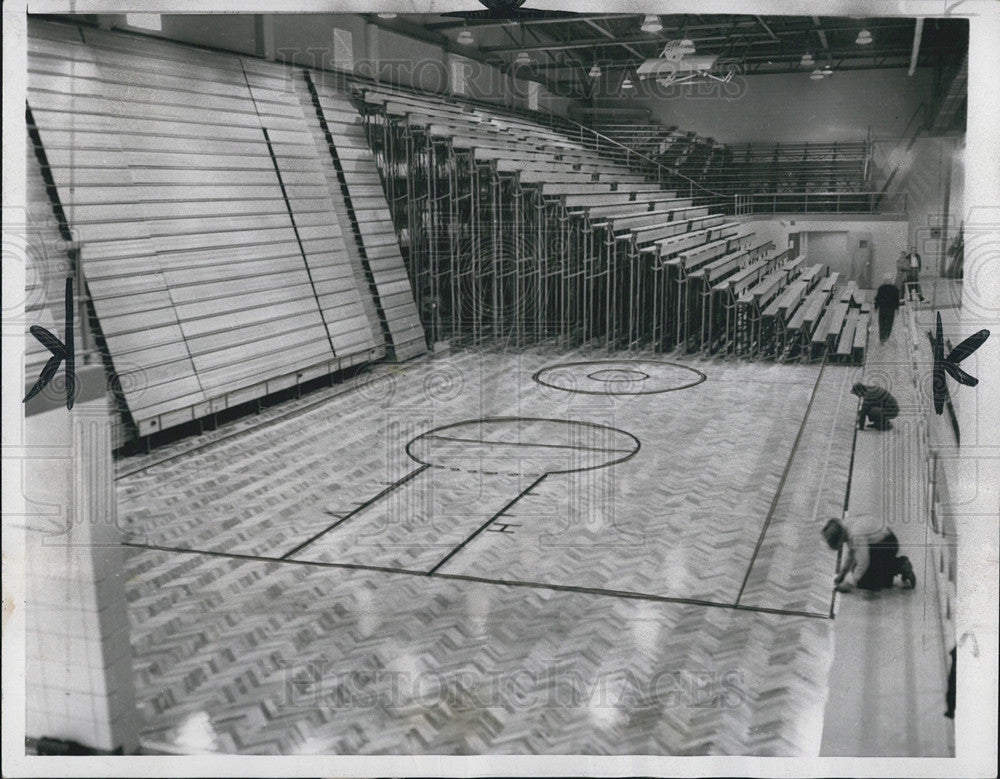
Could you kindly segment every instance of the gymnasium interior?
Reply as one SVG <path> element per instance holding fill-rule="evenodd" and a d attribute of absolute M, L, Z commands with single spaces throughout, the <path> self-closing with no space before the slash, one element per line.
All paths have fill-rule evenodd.
<path fill-rule="evenodd" d="M 657 775 L 669 757 L 815 759 L 808 771 L 830 771 L 836 758 L 891 758 L 879 770 L 991 771 L 996 756 L 997 336 L 956 358 L 955 345 L 998 320 L 1000 195 L 995 84 L 1000 18 L 989 3 L 880 2 L 651 4 L 647 7 L 454 1 L 425 10 L 374 2 L 362 11 L 113 12 L 41 2 L 5 17 L 5 38 L 23 47 L 18 84 L 5 73 L 4 353 L 23 374 L 5 401 L 5 540 L 20 552 L 5 558 L 5 629 L 23 630 L 16 669 L 5 668 L 5 709 L 23 711 L 23 731 L 4 752 L 34 772 L 67 755 L 122 771 L 132 758 L 283 757 L 270 771 L 377 772 L 387 756 L 410 756 L 402 774 L 557 770 L 532 764 L 466 762 L 483 756 L 633 758 L 629 772 Z M 848 551 L 823 542 L 824 523 L 864 517 L 891 528 L 914 568 L 917 586 L 840 593 L 833 584 Z M 858 426 L 857 382 L 891 391 L 900 409 L 888 431 Z M 902 295 L 890 333 L 880 332 L 876 290 L 890 284 Z M 8 156 L 25 169 L 20 198 L 8 199 Z M 979 385 L 960 384 L 941 367 L 948 352 Z M 921 267 L 908 276 L 899 258 L 917 253 Z"/>

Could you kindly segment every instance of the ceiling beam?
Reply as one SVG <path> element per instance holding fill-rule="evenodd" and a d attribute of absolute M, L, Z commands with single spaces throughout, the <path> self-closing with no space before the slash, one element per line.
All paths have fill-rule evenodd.
<path fill-rule="evenodd" d="M 573 48 L 584 48 L 607 44 L 607 40 L 603 38 L 595 38 L 566 44 L 552 44 L 548 47 Z M 872 30 L 902 28 L 909 28 L 912 24 L 912 20 L 907 19 L 897 22 L 889 22 L 877 25 L 869 24 L 867 29 Z M 727 35 L 707 35 L 703 36 L 689 35 L 695 43 L 729 39 Z M 615 43 L 641 45 L 648 42 L 649 38 L 629 37 L 617 38 Z M 771 36 L 763 33 L 755 33 L 751 30 L 747 32 L 747 37 L 756 38 L 756 42 L 774 43 Z M 782 30 L 774 34 L 779 42 L 783 38 L 800 36 L 803 30 Z M 510 47 L 500 46 L 491 46 L 480 49 L 484 52 L 498 52 L 510 50 Z M 826 31 L 853 29 L 853 27 L 827 27 Z M 671 33 L 680 33 L 684 28 L 671 29 Z M 710 26 L 711 30 L 719 30 L 720 24 Z M 755 28 L 758 24 L 752 21 L 747 23 Z M 528 49 L 541 49 L 545 46 L 535 46 Z M 689 33 L 694 27 L 686 27 Z M 746 25 L 740 23 L 739 28 Z"/>
<path fill-rule="evenodd" d="M 764 20 L 760 15 L 756 15 L 755 17 L 763 28 L 765 29 L 770 36 L 772 40 L 781 42 L 780 40 L 774 33 Z"/>
<path fill-rule="evenodd" d="M 605 36 L 624 48 L 637 57 L 641 59 L 646 57 L 631 45 L 627 43 L 617 41 L 615 37 L 611 32 L 601 25 L 589 18 L 585 17 L 582 20 L 587 24 L 601 33 Z"/>
<path fill-rule="evenodd" d="M 582 15 L 567 14 L 565 17 L 532 19 L 526 19 L 514 21 L 503 19 L 462 20 L 439 22 L 429 22 L 423 25 L 428 29 L 441 30 L 445 29 L 460 28 L 464 26 L 477 28 L 494 27 L 515 24 L 522 26 L 535 26 L 578 21 L 582 19 Z M 627 18 L 637 16 L 633 14 L 619 13 L 617 14 L 587 14 L 586 18 L 597 20 Z"/>
<path fill-rule="evenodd" d="M 898 57 L 876 64 L 870 64 L 851 67 L 846 65 L 838 69 L 845 72 L 850 71 L 885 70 L 902 70 L 908 67 L 908 57 Z M 788 70 L 762 65 L 752 71 L 749 75 L 789 74 Z M 573 86 L 578 86 L 576 79 L 561 79 L 555 79 L 555 83 L 562 85 L 564 89 Z M 605 72 L 613 72 L 616 68 L 608 68 Z M 801 74 L 803 78 L 808 78 L 804 70 Z M 831 78 L 836 78 L 836 74 Z"/>
<path fill-rule="evenodd" d="M 485 52 L 474 47 L 459 46 L 446 36 L 428 29 L 421 25 L 416 25 L 399 18 L 388 20 L 380 19 L 375 13 L 362 15 L 366 22 L 376 27 L 407 37 L 440 46 L 444 51 L 497 67 L 496 57 L 491 57 Z M 555 95 L 566 97 L 577 97 L 576 93 L 566 94 L 559 82 L 540 76 L 539 79 L 546 88 Z"/>
<path fill-rule="evenodd" d="M 828 42 L 818 16 L 814 15 L 812 17 L 813 23 L 819 37 L 824 50 L 829 48 Z"/>
<path fill-rule="evenodd" d="M 911 62 L 908 73 L 909 78 L 913 76 L 916 68 L 920 47 L 923 29 L 924 19 L 918 18 L 915 25 L 913 45 L 912 47 Z"/>
<path fill-rule="evenodd" d="M 813 69 L 800 67 L 800 56 L 793 56 L 778 58 L 765 56 L 746 57 L 745 64 L 756 72 L 788 72 L 787 65 L 794 65 L 790 72 L 800 72 L 807 74 Z M 828 53 L 831 65 L 834 69 L 859 69 L 869 66 L 873 59 L 870 54 L 864 57 L 851 58 L 840 52 L 833 51 Z M 910 59 L 909 48 L 901 48 L 884 52 L 884 56 L 898 62 L 900 66 L 908 66 Z M 598 64 L 604 71 L 615 71 L 635 67 L 635 62 L 607 62 L 598 60 Z M 541 71 L 557 72 L 563 69 L 560 65 L 539 65 L 532 66 Z M 932 64 L 925 60 L 924 67 Z"/>

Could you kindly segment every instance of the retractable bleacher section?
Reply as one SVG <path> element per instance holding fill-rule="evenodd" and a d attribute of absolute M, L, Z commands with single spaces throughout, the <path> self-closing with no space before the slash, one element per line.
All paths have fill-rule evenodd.
<path fill-rule="evenodd" d="M 88 27 L 35 20 L 29 21 L 27 115 L 53 185 L 47 193 L 50 208 L 65 215 L 65 229 L 75 237 L 79 254 L 78 279 L 85 284 L 103 340 L 104 356 L 120 383 L 130 437 L 146 436 L 380 358 L 397 345 L 405 357 L 425 350 L 413 302 L 399 302 L 409 295 L 399 252 L 391 257 L 397 268 L 375 282 L 375 292 L 358 283 L 364 271 L 353 267 L 344 242 L 354 240 L 351 227 L 337 221 L 323 161 L 331 152 L 317 147 L 311 130 L 319 121 L 298 99 L 289 68 L 260 60 Z M 403 312 L 385 325 L 366 314 L 365 297 L 374 295 L 382 310 Z"/>
<path fill-rule="evenodd" d="M 862 292 L 838 288 L 824 267 L 781 252 L 716 207 L 717 199 L 689 187 L 681 194 L 652 181 L 648 169 L 602 153 L 552 120 L 545 127 L 525 113 L 347 77 L 129 35 L 35 20 L 30 24 L 28 106 L 52 210 L 65 212 L 65 229 L 74 235 L 106 358 L 120 379 L 132 435 L 143 436 L 386 355 L 402 360 L 422 352 L 434 341 L 688 352 L 746 357 L 858 360 L 864 353 L 869 316 Z"/>
<path fill-rule="evenodd" d="M 715 140 L 650 120 L 640 121 L 622 121 L 594 116 L 589 122 L 589 126 L 599 133 L 628 148 L 712 189 L 710 182 L 730 168 L 732 155 L 728 148 Z"/>
<path fill-rule="evenodd" d="M 726 164 L 711 168 L 701 180 L 705 186 L 726 193 L 790 192 L 846 193 L 867 191 L 868 187 L 870 144 L 861 141 L 855 142 L 756 144 L 731 145 L 728 149 Z"/>
<path fill-rule="evenodd" d="M 420 308 L 434 318 L 424 325 L 445 337 L 477 344 L 492 338 L 519 345 L 552 339 L 563 347 L 586 345 L 610 349 L 679 349 L 779 358 L 816 356 L 800 342 L 803 324 L 794 318 L 806 301 L 816 306 L 812 292 L 827 273 L 823 265 L 806 266 L 741 229 L 740 224 L 706 204 L 662 188 L 566 134 L 505 110 L 378 85 L 356 84 L 355 91 L 398 228 L 409 236 L 410 268 Z"/>
<path fill-rule="evenodd" d="M 603 135 L 696 181 L 708 190 L 727 195 L 752 193 L 854 193 L 867 191 L 869 187 L 871 145 L 867 142 L 791 143 L 769 144 L 723 144 L 673 126 L 667 126 L 650 119 L 623 121 L 596 114 L 589 117 L 588 125 Z"/>

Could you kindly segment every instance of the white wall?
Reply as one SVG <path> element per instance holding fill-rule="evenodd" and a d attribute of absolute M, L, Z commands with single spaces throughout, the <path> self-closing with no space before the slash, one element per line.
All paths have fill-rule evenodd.
<path fill-rule="evenodd" d="M 276 14 L 271 17 L 273 26 L 275 56 L 277 60 L 305 67 L 333 68 L 334 58 L 334 29 L 350 31 L 356 67 L 368 58 L 365 23 L 360 17 L 344 14 L 324 14 L 294 15 Z"/>
<path fill-rule="evenodd" d="M 824 142 L 865 140 L 870 123 L 876 136 L 896 139 L 922 100 L 930 99 L 931 82 L 929 69 L 921 68 L 909 79 L 905 69 L 842 71 L 820 81 L 811 80 L 807 72 L 739 76 L 727 85 L 715 85 L 705 89 L 679 88 L 665 90 L 642 81 L 628 98 L 614 97 L 597 102 L 600 107 L 648 108 L 655 120 L 726 143 L 761 142 Z"/>
<path fill-rule="evenodd" d="M 900 180 L 894 183 L 893 189 L 905 192 L 908 213 L 910 218 L 908 242 L 917 248 L 922 257 L 924 276 L 939 276 L 946 258 L 945 253 L 950 239 L 956 236 L 962 219 L 962 181 L 964 177 L 964 139 L 956 137 L 919 138 L 910 152 L 905 171 L 901 171 Z"/>
<path fill-rule="evenodd" d="M 848 232 L 848 246 L 855 246 L 858 238 L 870 237 L 872 251 L 872 263 L 867 278 L 855 279 L 876 287 L 884 276 L 894 276 L 896 259 L 900 251 L 906 247 L 908 223 L 903 219 L 852 218 L 841 215 L 826 217 L 819 215 L 807 215 L 806 219 L 799 215 L 778 215 L 771 219 L 749 219 L 744 222 L 760 239 L 773 241 L 778 252 L 789 246 L 790 233 L 813 232 Z M 844 273 L 850 259 L 845 257 L 844 266 L 833 268 Z"/>

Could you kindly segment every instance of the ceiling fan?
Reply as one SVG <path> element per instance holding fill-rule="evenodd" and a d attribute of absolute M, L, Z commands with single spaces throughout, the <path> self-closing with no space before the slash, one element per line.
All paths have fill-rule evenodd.
<path fill-rule="evenodd" d="M 445 12 L 441 15 L 463 18 L 468 21 L 497 20 L 505 20 L 513 22 L 531 20 L 569 17 L 578 15 L 578 12 L 564 11 L 558 11 L 521 8 L 527 0 L 477 0 L 484 6 L 486 10 Z"/>

